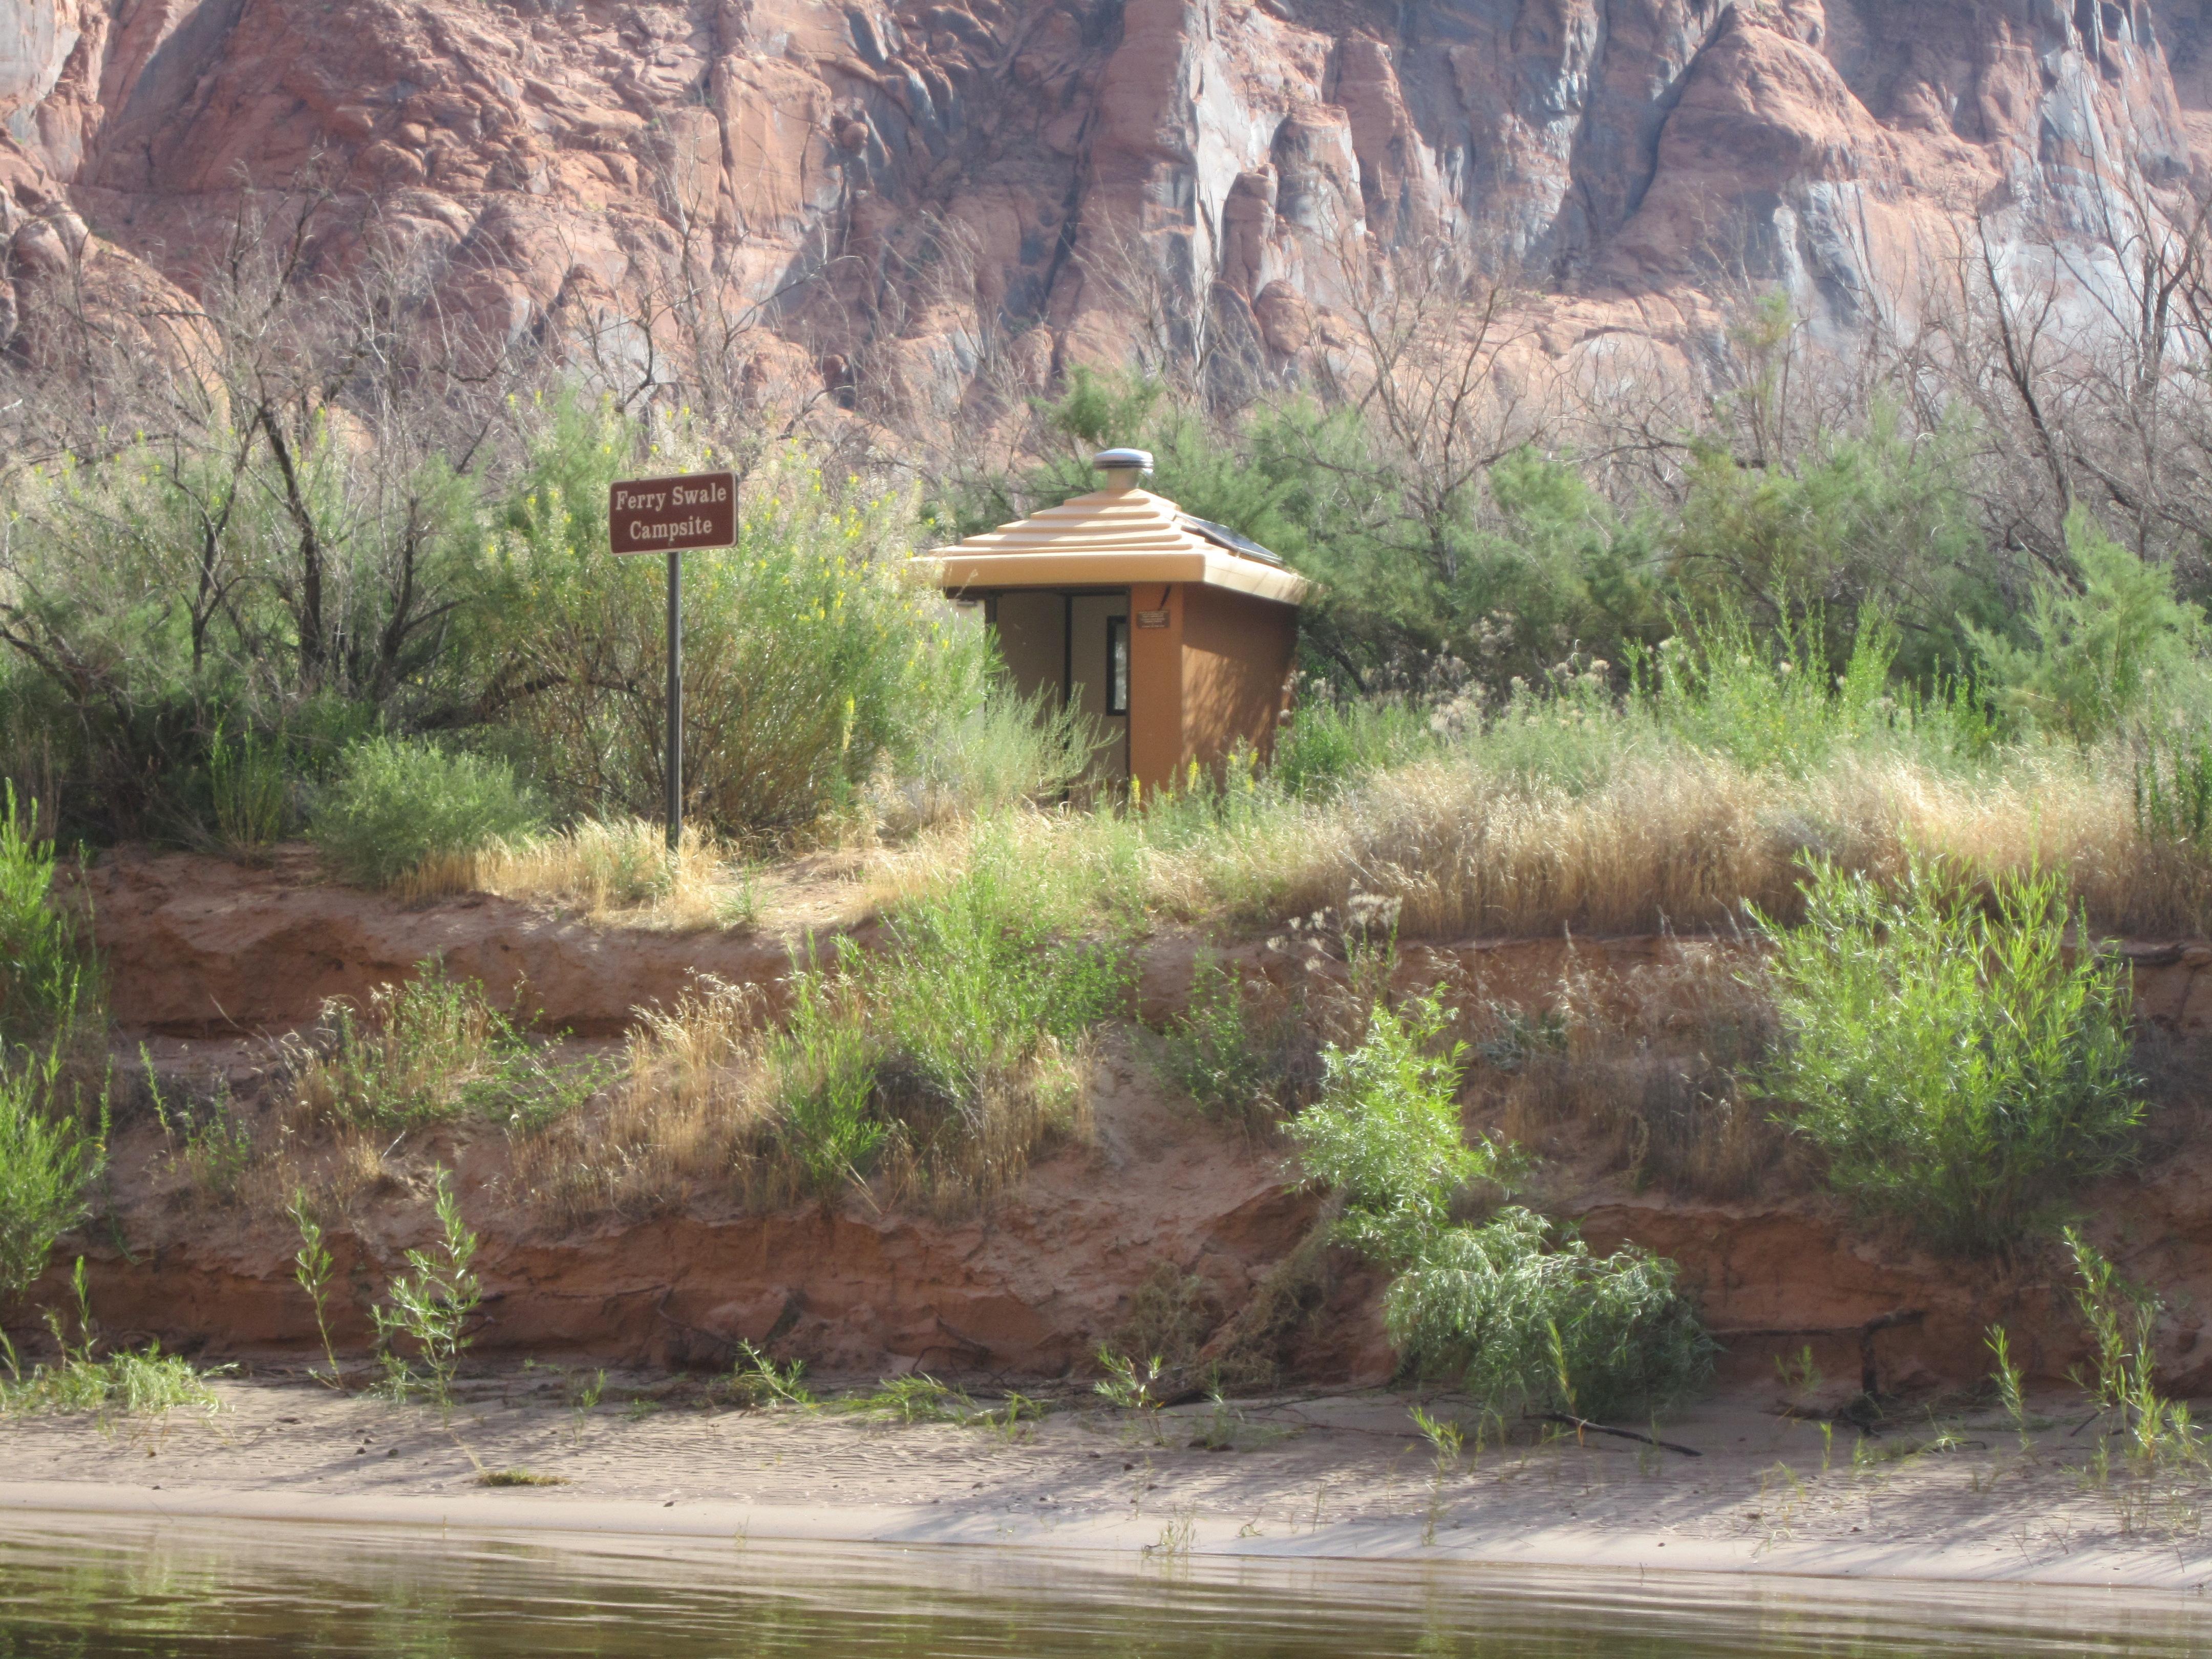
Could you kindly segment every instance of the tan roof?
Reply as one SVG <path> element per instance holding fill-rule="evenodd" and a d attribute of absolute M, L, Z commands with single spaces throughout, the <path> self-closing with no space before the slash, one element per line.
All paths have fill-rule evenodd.
<path fill-rule="evenodd" d="M 1062 587 L 1181 582 L 1211 585 L 1292 605 L 1304 600 L 1310 584 L 1275 563 L 1210 540 L 1173 501 L 1139 489 L 1110 488 L 1071 499 L 1060 505 L 921 556 L 935 567 L 934 580 L 948 592 L 996 588 Z"/>

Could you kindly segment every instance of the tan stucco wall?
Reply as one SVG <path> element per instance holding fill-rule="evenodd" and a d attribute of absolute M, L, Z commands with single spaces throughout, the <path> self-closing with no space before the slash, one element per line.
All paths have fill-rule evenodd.
<path fill-rule="evenodd" d="M 1183 763 L 1194 758 L 1203 767 L 1216 767 L 1240 739 L 1254 744 L 1263 759 L 1271 757 L 1285 688 L 1291 672 L 1297 641 L 1297 612 L 1294 608 L 1209 586 L 1185 588 L 1182 626 Z"/>

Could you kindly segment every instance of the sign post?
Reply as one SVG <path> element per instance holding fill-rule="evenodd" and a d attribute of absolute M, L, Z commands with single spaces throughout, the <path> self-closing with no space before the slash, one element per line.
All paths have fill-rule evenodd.
<path fill-rule="evenodd" d="M 737 488 L 733 473 L 726 471 L 663 477 L 617 481 L 610 486 L 609 529 L 611 550 L 618 555 L 665 552 L 667 564 L 666 617 L 665 771 L 666 846 L 672 855 L 680 847 L 683 804 L 683 719 L 681 662 L 681 579 L 683 550 L 731 547 L 736 543 Z"/>

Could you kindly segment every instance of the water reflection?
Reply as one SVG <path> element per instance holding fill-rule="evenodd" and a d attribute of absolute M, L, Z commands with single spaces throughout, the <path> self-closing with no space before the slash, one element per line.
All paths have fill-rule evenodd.
<path fill-rule="evenodd" d="M 2212 1614 L 2201 1598 L 2135 1591 L 2093 1592 L 1538 1571 L 1440 1565 L 1194 1561 L 1176 1567 L 1028 1552 L 548 1537 L 387 1528 L 13 1516 L 0 1523 L 0 1656 L 268 1654 L 401 1656 L 726 1655 L 777 1659 L 1103 1656 L 1170 1659 L 1405 1654 L 1455 1659 L 1542 1659 L 1565 1655 L 1675 1659 L 1688 1656 L 2177 1655 L 2212 1651 Z"/>

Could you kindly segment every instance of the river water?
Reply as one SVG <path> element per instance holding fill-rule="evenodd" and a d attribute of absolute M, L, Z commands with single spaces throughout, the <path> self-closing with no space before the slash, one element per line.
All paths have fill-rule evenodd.
<path fill-rule="evenodd" d="M 0 1521 L 0 1656 L 599 1656 L 612 1659 L 729 1655 L 754 1659 L 1110 1656 L 1112 1659 L 1402 1655 L 1453 1659 L 1550 1659 L 1553 1656 L 1683 1659 L 1689 1656 L 2212 1655 L 2212 1608 L 2202 1596 L 2159 1592 L 1536 1571 L 1438 1564 L 1130 1559 L 994 1549 L 708 1541 L 19 1515 Z"/>

